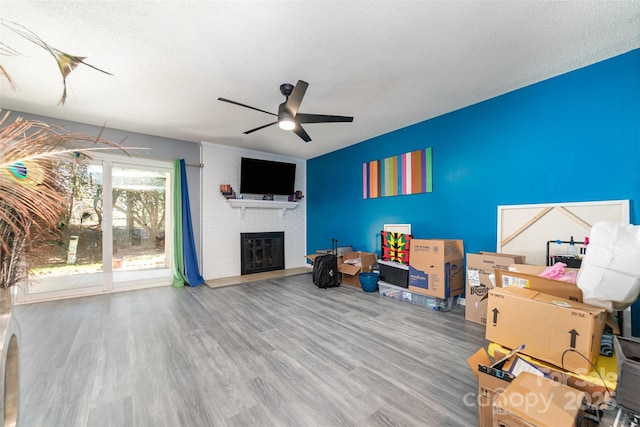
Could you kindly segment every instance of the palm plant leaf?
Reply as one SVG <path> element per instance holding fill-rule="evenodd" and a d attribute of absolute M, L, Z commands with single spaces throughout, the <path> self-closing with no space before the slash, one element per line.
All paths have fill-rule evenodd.
<path fill-rule="evenodd" d="M 66 212 L 68 201 L 58 187 L 58 183 L 55 164 L 59 162 L 75 161 L 78 153 L 86 154 L 92 151 L 113 149 L 125 151 L 120 145 L 89 134 L 71 133 L 35 120 L 26 120 L 19 118 L 9 123 L 9 112 L 0 118 L 0 287 L 10 286 L 15 278 L 17 265 L 4 264 L 21 257 L 27 249 L 25 242 L 33 243 L 31 237 L 36 233 L 49 238 L 52 230 L 56 230 L 61 218 Z"/>
<path fill-rule="evenodd" d="M 48 44 L 32 31 L 17 23 L 0 20 L 0 23 L 15 33 L 49 52 L 55 59 L 63 80 L 63 92 L 58 104 L 61 105 L 65 104 L 67 93 L 67 85 L 66 80 L 69 74 L 80 64 L 82 64 L 101 72 L 109 75 L 113 75 L 83 61 L 86 57 L 75 56 L 62 51 Z M 0 53 L 6 53 L 17 54 L 17 52 L 9 47 L 3 44 Z M 10 82 L 12 82 L 11 78 L 0 65 L 1 71 Z"/>
<path fill-rule="evenodd" d="M 17 86 L 16 85 L 14 81 L 13 81 L 11 77 L 1 65 L 0 66 L 0 74 L 4 75 L 7 80 L 10 84 L 12 88 L 13 89 L 15 90 Z"/>

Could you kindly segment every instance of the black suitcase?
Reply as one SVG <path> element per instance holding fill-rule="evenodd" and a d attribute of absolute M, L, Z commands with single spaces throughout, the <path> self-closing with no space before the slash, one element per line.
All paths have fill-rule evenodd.
<path fill-rule="evenodd" d="M 312 275 L 313 283 L 320 288 L 339 287 L 340 283 L 337 262 L 337 239 L 332 239 L 332 253 L 318 256 L 314 259 Z"/>

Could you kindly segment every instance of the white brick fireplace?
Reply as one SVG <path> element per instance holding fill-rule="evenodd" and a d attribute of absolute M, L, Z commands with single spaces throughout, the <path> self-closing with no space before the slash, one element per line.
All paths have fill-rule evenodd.
<path fill-rule="evenodd" d="M 306 206 L 304 197 L 295 209 L 268 209 L 251 207 L 244 210 L 232 207 L 218 189 L 221 184 L 230 184 L 237 193 L 240 183 L 240 158 L 247 157 L 296 163 L 296 189 L 306 194 L 306 164 L 304 160 L 290 158 L 217 144 L 202 142 L 203 179 L 202 186 L 202 240 L 203 244 L 202 255 L 203 277 L 208 280 L 226 277 L 239 276 L 241 272 L 241 264 L 240 233 L 285 231 L 285 269 L 305 267 L 306 241 Z M 286 196 L 276 196 L 276 200 L 286 200 Z"/>

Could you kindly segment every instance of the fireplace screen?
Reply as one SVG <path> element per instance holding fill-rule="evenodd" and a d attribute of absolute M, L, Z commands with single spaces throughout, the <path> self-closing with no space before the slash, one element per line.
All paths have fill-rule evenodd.
<path fill-rule="evenodd" d="M 261 232 L 259 233 L 241 233 L 241 275 L 284 269 L 284 232 Z"/>

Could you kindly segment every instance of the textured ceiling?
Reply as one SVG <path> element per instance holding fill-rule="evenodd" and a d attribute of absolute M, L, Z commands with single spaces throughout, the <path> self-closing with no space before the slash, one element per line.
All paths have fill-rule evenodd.
<path fill-rule="evenodd" d="M 4 21 L 23 25 L 50 45 L 71 54 L 88 57 L 85 61 L 114 75 L 110 76 L 80 65 L 68 78 L 69 93 L 65 105 L 57 105 L 63 86 L 54 60 L 45 50 L 22 39 L 4 27 L 0 28 L 0 41 L 22 55 L 0 57 L 0 63 L 16 82 L 16 90 L 0 75 L 0 107 L 7 109 L 188 141 L 207 141 L 307 159 L 410 125 L 640 47 L 640 1 L 464 1 L 378 2 L 356 1 L 230 2 L 210 1 L 0 1 L 0 15 Z M 273 121 L 273 116 L 218 101 L 220 96 L 275 113 L 284 99 L 278 88 L 283 82 L 296 83 L 299 78 L 310 83 L 299 112 L 355 116 L 353 123 L 317 124 L 304 125 L 313 140 L 306 144 L 293 133 L 272 126 L 247 136 L 242 132 Z"/>

